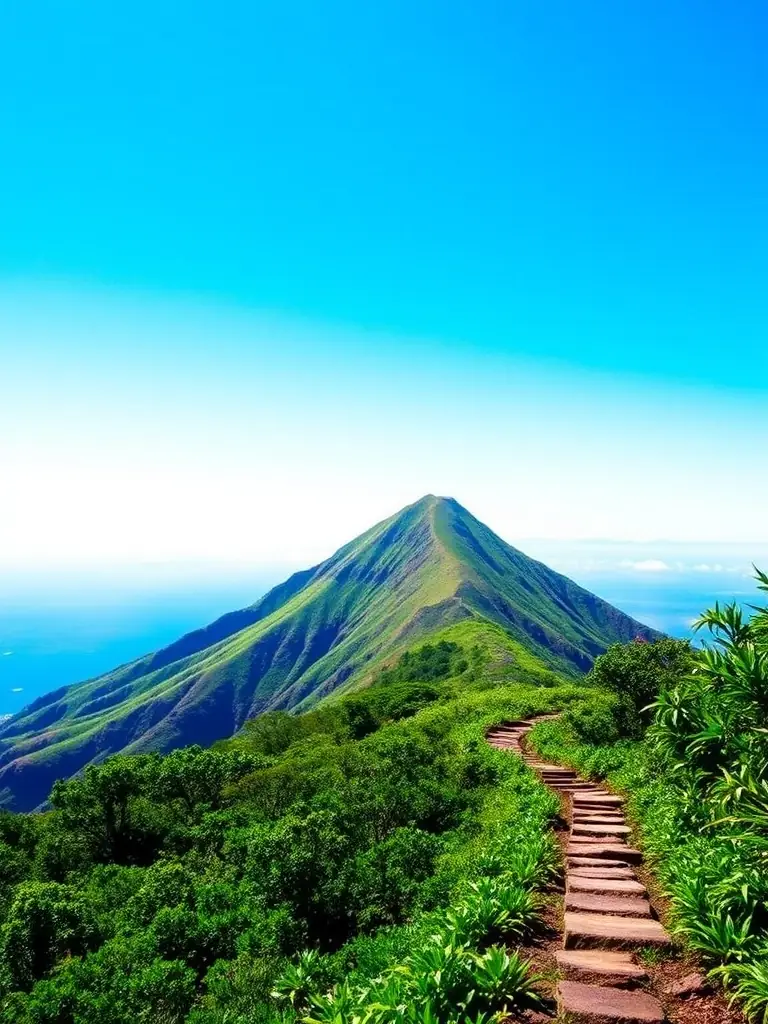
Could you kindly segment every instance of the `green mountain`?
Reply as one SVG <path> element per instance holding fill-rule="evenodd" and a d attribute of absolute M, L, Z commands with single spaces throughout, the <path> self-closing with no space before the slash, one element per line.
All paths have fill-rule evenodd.
<path fill-rule="evenodd" d="M 380 667 L 413 642 L 463 620 L 488 620 L 503 627 L 514 641 L 549 668 L 570 676 L 588 670 L 595 656 L 612 643 L 654 632 L 564 577 L 505 543 L 453 499 L 429 495 L 367 531 L 316 567 L 297 573 L 252 606 L 229 614 L 161 650 L 90 681 L 62 688 L 37 700 L 0 727 L 0 804 L 22 810 L 43 804 L 55 779 L 69 776 L 112 753 L 170 749 L 190 743 L 207 744 L 236 732 L 248 718 L 273 709 L 306 709 L 329 695 L 366 685 Z"/>

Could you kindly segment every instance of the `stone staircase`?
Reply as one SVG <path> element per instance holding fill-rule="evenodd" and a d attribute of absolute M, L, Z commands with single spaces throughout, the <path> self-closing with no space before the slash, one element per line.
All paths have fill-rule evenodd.
<path fill-rule="evenodd" d="M 666 1019 L 660 1000 L 642 988 L 650 979 L 635 957 L 636 951 L 650 946 L 664 947 L 671 943 L 668 933 L 655 917 L 645 886 L 637 877 L 634 866 L 642 862 L 642 854 L 628 844 L 629 829 L 623 815 L 621 798 L 580 778 L 573 770 L 545 763 L 525 750 L 522 740 L 538 719 L 507 722 L 490 730 L 486 737 L 493 746 L 521 756 L 549 787 L 568 798 L 571 824 L 566 853 L 563 947 L 556 955 L 562 978 L 557 987 L 558 1011 L 569 1024 L 660 1024 Z"/>

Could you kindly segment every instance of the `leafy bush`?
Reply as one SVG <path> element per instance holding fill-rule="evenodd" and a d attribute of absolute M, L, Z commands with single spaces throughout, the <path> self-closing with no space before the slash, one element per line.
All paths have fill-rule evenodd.
<path fill-rule="evenodd" d="M 620 735 L 639 737 L 651 718 L 648 707 L 658 694 L 674 685 L 693 668 L 693 654 L 690 644 L 686 641 L 663 637 L 651 643 L 639 638 L 628 644 L 615 644 L 597 658 L 588 676 L 588 681 L 603 690 L 613 694 L 612 714 Z M 608 705 L 604 705 L 604 715 L 608 714 Z M 595 741 L 601 741 L 597 735 Z"/>
<path fill-rule="evenodd" d="M 28 990 L 37 980 L 47 976 L 64 954 L 81 954 L 96 945 L 99 937 L 95 917 L 83 895 L 74 888 L 54 882 L 24 882 L 17 887 L 0 934 L 0 957 L 7 985 L 13 989 Z"/>
<path fill-rule="evenodd" d="M 627 714 L 621 700 L 614 695 L 591 694 L 589 699 L 576 703 L 564 713 L 563 719 L 581 741 L 588 744 L 602 744 L 615 742 L 621 734 L 623 725 L 627 729 Z"/>
<path fill-rule="evenodd" d="M 459 644 L 443 640 L 434 645 L 427 643 L 412 651 L 407 651 L 403 653 L 394 667 L 382 670 L 375 683 L 379 686 L 399 682 L 429 682 L 445 679 L 454 674 L 459 674 L 468 668 L 468 662 Z"/>

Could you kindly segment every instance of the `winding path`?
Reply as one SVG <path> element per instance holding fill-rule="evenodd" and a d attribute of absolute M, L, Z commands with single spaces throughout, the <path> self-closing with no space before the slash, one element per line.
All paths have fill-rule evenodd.
<path fill-rule="evenodd" d="M 654 915 L 646 889 L 633 868 L 642 861 L 642 854 L 627 843 L 630 830 L 624 819 L 621 798 L 601 787 L 581 779 L 573 770 L 542 762 L 523 747 L 522 739 L 538 719 L 505 722 L 486 733 L 492 746 L 520 755 L 550 788 L 568 797 L 571 823 L 566 855 L 563 948 L 557 952 L 557 961 L 563 978 L 557 986 L 558 1010 L 569 1024 L 660 1024 L 666 1019 L 661 1001 L 640 987 L 648 982 L 648 975 L 634 955 L 637 950 L 651 946 L 664 947 L 670 945 L 669 935 Z"/>

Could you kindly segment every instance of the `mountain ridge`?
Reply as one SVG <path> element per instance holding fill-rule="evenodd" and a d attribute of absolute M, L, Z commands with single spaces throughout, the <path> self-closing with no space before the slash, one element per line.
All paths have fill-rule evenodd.
<path fill-rule="evenodd" d="M 466 618 L 487 619 L 503 627 L 546 666 L 569 676 L 584 672 L 608 643 L 654 632 L 503 541 L 452 498 L 428 495 L 368 529 L 317 565 L 292 575 L 249 607 L 229 613 L 157 651 L 99 677 L 56 690 L 0 725 L 0 804 L 38 806 L 47 796 L 52 778 L 71 775 L 90 762 L 118 751 L 166 750 L 192 742 L 206 744 L 234 733 L 248 718 L 273 709 L 303 710 L 330 696 L 366 684 L 380 665 L 412 642 Z"/>

